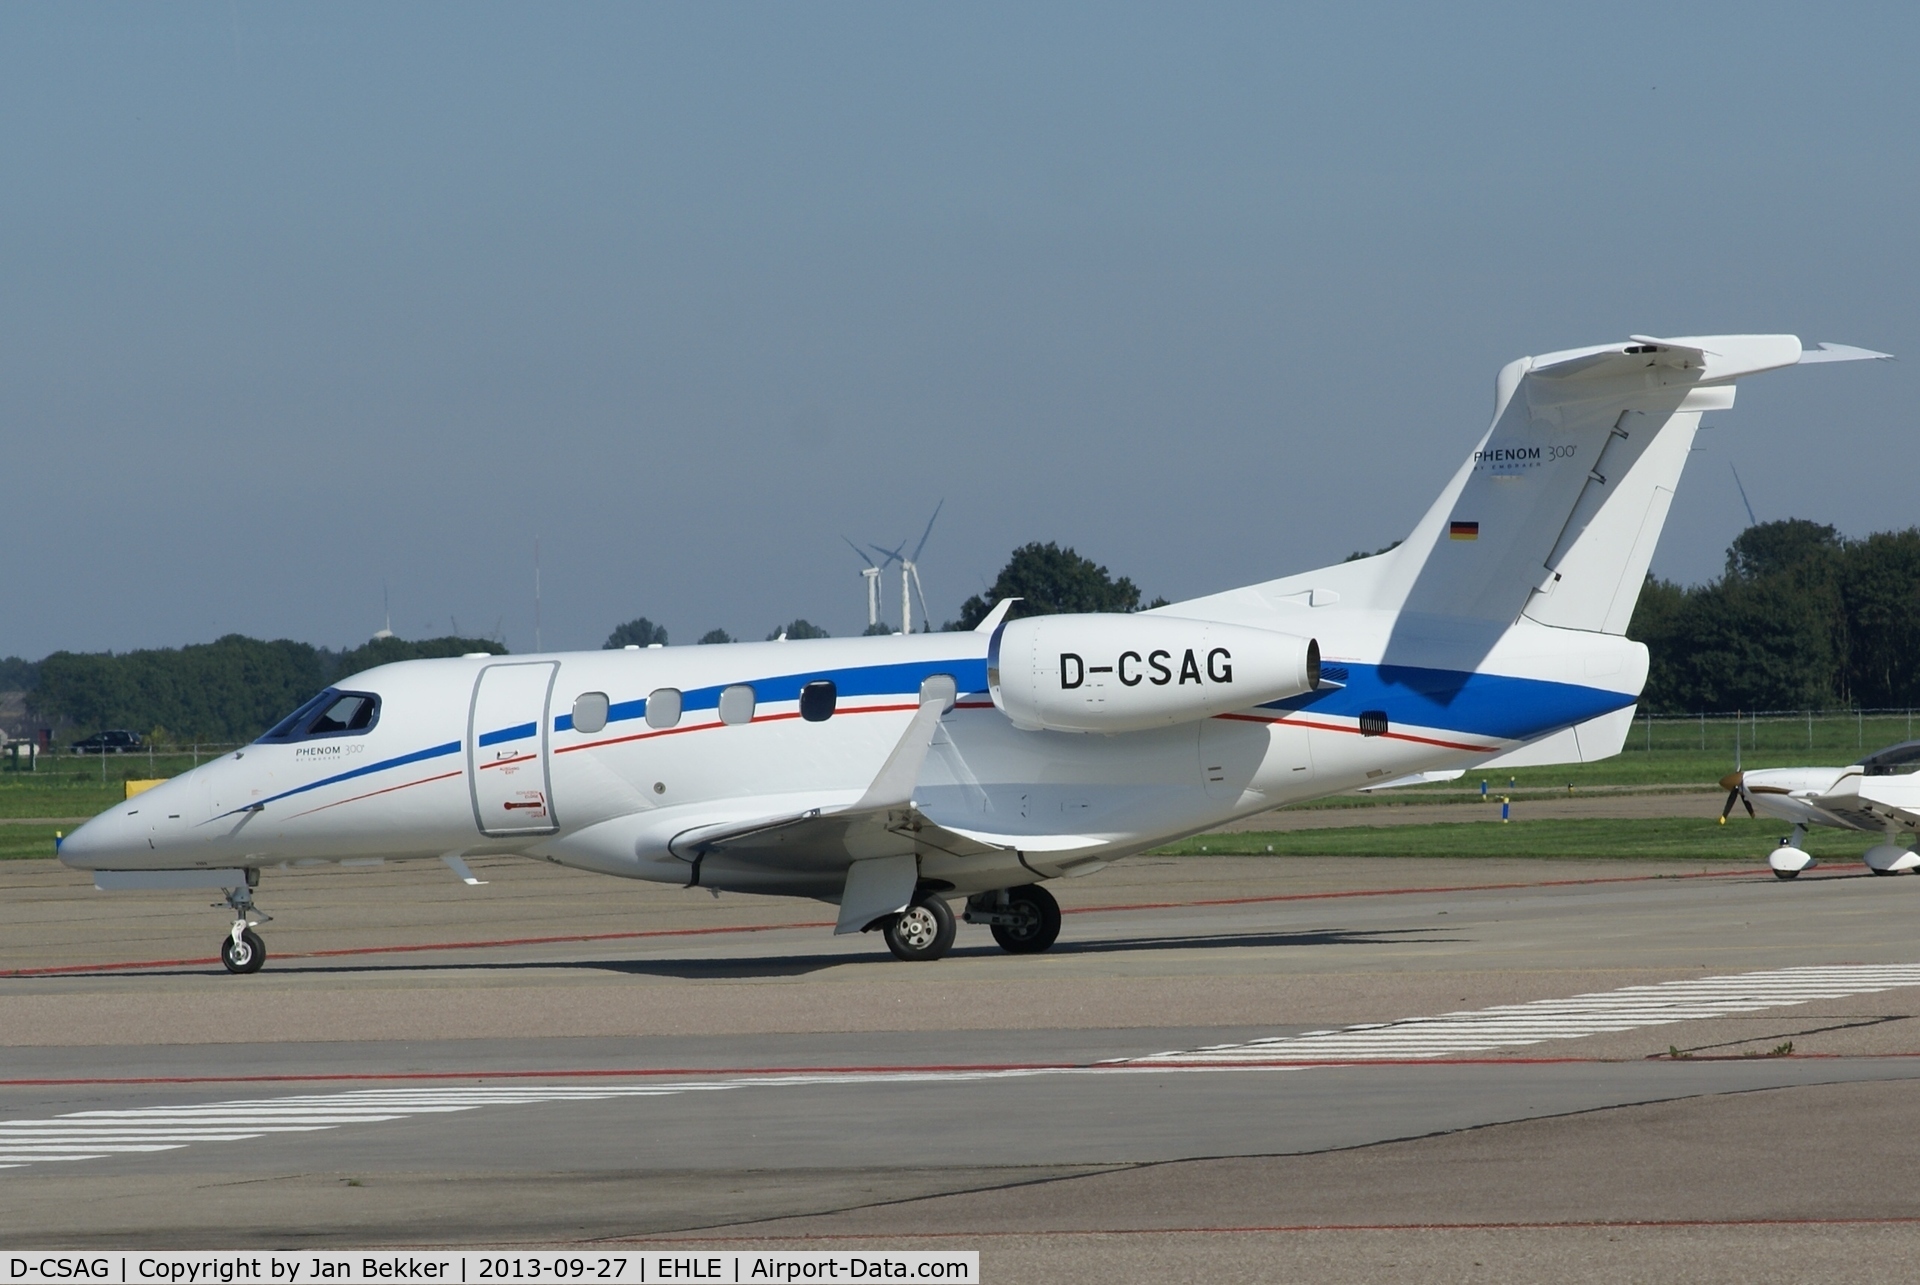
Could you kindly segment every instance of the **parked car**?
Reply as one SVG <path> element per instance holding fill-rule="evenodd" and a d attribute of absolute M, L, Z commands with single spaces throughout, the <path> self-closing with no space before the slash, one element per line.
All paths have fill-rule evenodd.
<path fill-rule="evenodd" d="M 143 747 L 143 743 L 138 735 L 127 729 L 114 729 L 101 731 L 73 743 L 71 749 L 74 754 L 99 754 L 135 751 Z"/>

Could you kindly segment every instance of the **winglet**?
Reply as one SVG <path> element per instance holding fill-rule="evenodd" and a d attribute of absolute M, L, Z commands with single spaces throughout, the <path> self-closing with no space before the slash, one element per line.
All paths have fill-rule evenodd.
<path fill-rule="evenodd" d="M 994 605 L 985 618 L 975 627 L 974 632 L 992 633 L 1005 619 L 1013 603 L 1021 600 L 1017 596 L 1002 599 Z"/>
<path fill-rule="evenodd" d="M 1799 358 L 1798 364 L 1869 360 L 1894 359 L 1892 355 L 1853 346 L 1821 342 L 1816 349 L 1803 350 Z"/>

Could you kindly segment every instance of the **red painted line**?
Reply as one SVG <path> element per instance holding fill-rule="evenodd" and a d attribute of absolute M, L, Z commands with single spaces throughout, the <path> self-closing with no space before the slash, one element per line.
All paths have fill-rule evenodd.
<path fill-rule="evenodd" d="M 1213 717 L 1225 720 L 1244 721 L 1273 724 L 1282 723 L 1293 726 L 1358 735 L 1362 734 L 1358 726 L 1349 726 L 1288 717 L 1270 717 L 1241 714 L 1221 714 Z M 1483 753 L 1497 752 L 1501 746 L 1458 743 L 1404 733 L 1388 731 L 1376 734 L 1380 739 L 1397 740 L 1445 748 Z"/>
<path fill-rule="evenodd" d="M 330 958 L 363 955 L 478 949 L 529 945 L 749 933 L 787 929 L 810 929 L 834 926 L 834 920 L 774 924 L 564 935 L 458 942 L 407 944 L 323 950 L 307 952 L 277 952 L 273 957 L 281 960 Z M 0 970 L 0 977 L 41 976 L 201 965 L 218 962 L 214 957 L 191 959 L 156 960 L 58 966 L 34 969 Z"/>
<path fill-rule="evenodd" d="M 988 1240 L 1017 1237 L 1052 1236 L 1133 1236 L 1303 1233 L 1566 1229 L 1679 1229 L 1715 1227 L 1764 1227 L 1905 1225 L 1920 1224 L 1920 1216 L 1858 1217 L 1572 1220 L 1453 1222 L 1276 1224 L 1270 1225 L 1209 1225 L 1138 1228 L 1089 1227 L 999 1232 L 910 1232 L 884 1237 L 889 1243 L 922 1240 Z M 731 1244 L 742 1242 L 872 1242 L 883 1238 L 869 1233 L 849 1234 L 815 1233 L 806 1234 L 728 1235 L 722 1240 L 696 1231 L 672 1236 L 612 1237 L 594 1241 L 596 1245 L 658 1244 L 662 1245 Z M 773 1215 L 763 1221 L 773 1222 L 801 1215 Z M 1237 1159 L 1257 1157 L 1224 1156 L 1199 1159 Z M 1114 1170 L 1126 1170 L 1138 1166 L 1121 1164 Z"/>
<path fill-rule="evenodd" d="M 464 776 L 464 769 L 457 769 L 454 771 L 378 790 L 344 799 L 291 815 L 286 819 L 291 820 L 345 804 L 362 800 L 418 785 Z"/>
<path fill-rule="evenodd" d="M 1231 898 L 1206 899 L 1183 902 L 1133 903 L 1063 909 L 1063 914 L 1074 914 L 1240 905 L 1333 899 L 1567 887 L 1650 881 L 1665 879 L 1702 879 L 1761 874 L 1760 870 L 1738 870 L 1601 877 L 1530 882 L 1515 882 L 1472 885 L 1353 890 Z"/>
<path fill-rule="evenodd" d="M 1063 909 L 1063 915 L 1261 904 L 1299 901 L 1567 887 L 1640 882 L 1668 879 L 1705 879 L 1758 874 L 1762 872 L 1742 869 L 1725 871 L 1600 877 L 1545 881 L 1338 891 L 1208 899 L 1180 902 L 1128 903 Z M 801 921 L 775 924 L 564 935 L 438 943 L 405 944 L 274 954 L 277 959 L 314 959 L 369 955 L 481 949 L 531 945 L 728 934 L 831 927 L 832 921 Z M 0 977 L 50 976 L 203 965 L 217 962 L 210 958 L 133 961 L 0 970 Z"/>

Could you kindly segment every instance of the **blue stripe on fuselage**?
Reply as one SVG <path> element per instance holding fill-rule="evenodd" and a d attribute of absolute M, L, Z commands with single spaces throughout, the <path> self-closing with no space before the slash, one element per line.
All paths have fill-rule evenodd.
<path fill-rule="evenodd" d="M 839 698 L 884 695 L 900 695 L 916 698 L 921 683 L 929 676 L 942 673 L 953 677 L 961 693 L 986 690 L 986 664 L 981 658 L 895 664 L 802 672 L 749 681 L 758 704 L 797 700 L 801 689 L 811 681 L 833 681 Z M 725 684 L 684 691 L 681 709 L 688 711 L 716 708 Z M 615 703 L 609 707 L 608 724 L 645 717 L 646 700 L 642 698 Z M 572 730 L 571 712 L 554 717 L 554 731 Z"/>
<path fill-rule="evenodd" d="M 461 752 L 461 742 L 454 741 L 370 764 L 294 788 L 241 808 L 231 810 L 221 816 L 229 816 L 330 785 L 405 765 Z"/>
<path fill-rule="evenodd" d="M 1492 674 L 1402 666 L 1347 663 L 1344 688 L 1322 690 L 1266 704 L 1260 708 L 1357 718 L 1363 711 L 1383 710 L 1393 725 L 1419 726 L 1509 740 L 1527 739 L 1633 705 L 1637 698 L 1620 692 L 1560 682 Z"/>
<path fill-rule="evenodd" d="M 478 746 L 482 747 L 535 736 L 537 732 L 537 722 L 529 722 L 482 734 L 478 739 Z"/>

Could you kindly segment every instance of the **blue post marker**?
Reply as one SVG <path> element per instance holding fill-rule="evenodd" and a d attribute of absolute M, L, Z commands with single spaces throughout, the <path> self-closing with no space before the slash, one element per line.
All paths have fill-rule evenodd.
<path fill-rule="evenodd" d="M 1510 822 L 1510 800 L 1503 796 L 1502 803 L 1502 814 L 1501 819 L 1503 823 Z"/>
<path fill-rule="evenodd" d="M 1488 781 L 1484 778 L 1480 783 L 1480 791 L 1484 802 L 1488 795 Z"/>

